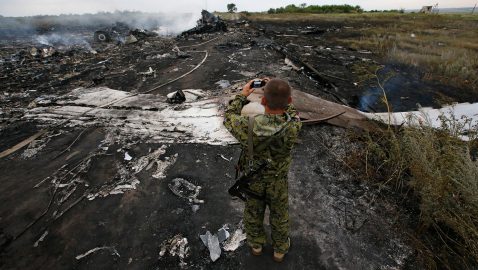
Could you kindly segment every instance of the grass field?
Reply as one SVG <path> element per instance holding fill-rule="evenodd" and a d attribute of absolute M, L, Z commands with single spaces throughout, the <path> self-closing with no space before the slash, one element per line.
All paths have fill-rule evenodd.
<path fill-rule="evenodd" d="M 358 50 L 369 50 L 378 54 L 387 61 L 417 67 L 425 71 L 424 80 L 433 80 L 456 87 L 478 91 L 478 15 L 452 14 L 429 15 L 421 14 L 379 13 L 345 14 L 261 14 L 254 13 L 247 16 L 250 20 L 283 21 L 293 21 L 314 24 L 320 24 L 329 23 L 343 26 L 340 33 L 328 36 L 329 41 Z"/>

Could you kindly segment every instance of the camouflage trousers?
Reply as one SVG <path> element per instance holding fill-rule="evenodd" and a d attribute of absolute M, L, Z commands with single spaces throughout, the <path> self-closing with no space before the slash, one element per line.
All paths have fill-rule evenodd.
<path fill-rule="evenodd" d="M 278 179 L 262 179 L 254 181 L 250 186 L 250 189 L 260 194 L 264 194 L 266 199 L 265 201 L 249 198 L 247 200 L 244 212 L 244 223 L 247 236 L 247 241 L 250 246 L 264 245 L 266 242 L 266 236 L 263 223 L 265 211 L 268 205 L 270 213 L 269 222 L 271 226 L 271 232 L 272 244 L 275 251 L 286 254 L 289 248 L 289 224 L 288 201 L 288 184 L 287 177 L 283 177 Z"/>

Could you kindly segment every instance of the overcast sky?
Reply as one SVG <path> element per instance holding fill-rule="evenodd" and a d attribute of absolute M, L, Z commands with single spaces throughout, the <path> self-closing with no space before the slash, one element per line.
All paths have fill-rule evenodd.
<path fill-rule="evenodd" d="M 288 4 L 294 4 L 298 5 L 302 3 L 323 5 L 324 4 L 342 4 L 359 5 L 367 10 L 374 9 L 417 9 L 424 5 L 434 5 L 439 0 L 397 0 L 393 1 L 365 0 L 351 0 L 347 1 L 337 0 L 333 1 L 279 0 L 230 0 L 226 1 L 214 0 L 174 0 L 170 1 L 158 0 L 118 0 L 116 1 L 106 0 L 5 0 L 0 0 L 0 14 L 4 16 L 17 16 L 46 15 L 94 13 L 102 11 L 129 10 L 155 12 L 190 11 L 197 12 L 204 8 L 213 11 L 225 11 L 227 3 L 235 3 L 240 11 L 244 10 L 251 11 L 265 11 L 272 7 L 277 7 L 284 6 Z M 472 7 L 478 0 L 443 0 L 438 2 L 440 7 L 444 8 L 449 7 Z"/>

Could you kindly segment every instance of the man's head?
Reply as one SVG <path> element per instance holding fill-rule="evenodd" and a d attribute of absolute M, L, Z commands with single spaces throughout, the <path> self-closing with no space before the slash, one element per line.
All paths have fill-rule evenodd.
<path fill-rule="evenodd" d="M 271 110 L 282 110 L 286 109 L 287 105 L 292 102 L 291 95 L 291 89 L 289 85 L 286 81 L 279 79 L 272 79 L 268 81 L 264 88 L 264 96 L 262 100 L 262 105 L 266 106 Z"/>

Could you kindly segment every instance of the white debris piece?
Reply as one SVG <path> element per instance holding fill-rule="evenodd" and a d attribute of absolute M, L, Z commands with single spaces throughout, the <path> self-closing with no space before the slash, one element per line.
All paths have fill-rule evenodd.
<path fill-rule="evenodd" d="M 67 127 L 76 127 L 103 126 L 110 133 L 114 133 L 118 136 L 126 137 L 135 136 L 145 143 L 203 143 L 217 145 L 236 144 L 237 140 L 227 131 L 223 124 L 222 101 L 218 98 L 201 99 L 178 105 L 172 105 L 165 102 L 164 97 L 151 94 L 139 94 L 133 97 L 133 94 L 103 87 L 89 89 L 81 88 L 76 89 L 61 97 L 55 102 L 62 106 L 40 106 L 26 111 L 23 119 L 37 121 L 42 124 L 57 124 L 69 119 Z M 189 94 L 198 96 L 198 90 L 184 90 Z"/>
<path fill-rule="evenodd" d="M 202 200 L 196 199 L 199 194 L 202 187 L 201 186 L 197 186 L 182 178 L 174 178 L 168 185 L 168 186 L 173 193 L 179 197 L 186 199 L 190 202 L 196 204 L 204 203 L 204 201 Z"/>
<path fill-rule="evenodd" d="M 127 151 L 126 153 L 125 151 L 125 155 L 124 160 L 128 161 L 132 160 L 132 158 Z"/>
<path fill-rule="evenodd" d="M 230 81 L 226 80 L 220 80 L 215 83 L 215 84 L 220 85 L 218 86 L 222 89 L 228 88 L 227 87 L 231 86 L 231 85 Z"/>
<path fill-rule="evenodd" d="M 293 63 L 289 58 L 285 58 L 285 60 L 284 61 L 286 65 L 290 67 L 296 71 L 298 71 L 302 69 L 300 68 Z"/>
<path fill-rule="evenodd" d="M 48 235 L 48 231 L 46 230 L 39 239 L 35 242 L 33 246 L 36 247 L 38 247 L 39 243 L 43 241 L 46 236 Z"/>
<path fill-rule="evenodd" d="M 217 235 L 212 235 L 208 230 L 205 235 L 200 235 L 201 240 L 202 240 L 205 245 L 209 250 L 210 254 L 210 257 L 213 262 L 217 260 L 220 257 L 221 253 L 221 249 L 219 243 L 219 241 Z"/>
<path fill-rule="evenodd" d="M 116 162 L 117 172 L 114 178 L 115 180 L 112 184 L 108 184 L 101 187 L 98 192 L 88 194 L 87 197 L 90 201 L 98 197 L 105 197 L 109 195 L 117 194 L 121 194 L 128 190 L 132 190 L 136 189 L 140 182 L 132 172 L 128 171 L 128 169 Z"/>
<path fill-rule="evenodd" d="M 133 165 L 132 167 L 134 171 L 135 174 L 141 172 L 144 168 L 149 167 L 162 155 L 165 153 L 167 148 L 166 145 L 162 145 L 162 146 L 153 152 L 145 156 L 140 157 Z"/>
<path fill-rule="evenodd" d="M 223 248 L 226 251 L 234 251 L 238 248 L 239 248 L 243 240 L 244 241 L 246 238 L 246 234 L 244 233 L 243 232 L 242 228 L 238 228 L 231 237 L 224 243 Z"/>
<path fill-rule="evenodd" d="M 120 255 L 117 250 L 113 247 L 109 246 L 103 246 L 101 247 L 97 247 L 90 250 L 82 254 L 76 256 L 75 258 L 78 260 L 79 260 L 85 257 L 90 255 L 91 254 L 101 250 L 108 250 L 112 253 L 110 254 L 119 257 L 120 257 Z"/>
<path fill-rule="evenodd" d="M 150 66 L 146 72 L 139 72 L 138 74 L 142 75 L 146 75 L 147 76 L 155 74 L 155 70 L 151 69 L 153 68 L 151 67 Z"/>
<path fill-rule="evenodd" d="M 188 265 L 185 261 L 185 260 L 189 255 L 189 251 L 188 242 L 187 238 L 184 238 L 181 234 L 177 234 L 172 238 L 168 240 L 163 241 L 161 245 L 159 254 L 160 258 L 160 259 L 166 255 L 167 254 L 168 254 L 173 257 L 177 256 L 180 260 L 180 262 L 179 266 L 182 268 Z"/>
<path fill-rule="evenodd" d="M 463 122 L 465 117 L 475 124 L 478 124 L 478 103 L 460 103 L 444 107 L 440 109 L 435 109 L 427 107 L 420 108 L 418 111 L 401 112 L 387 113 L 362 113 L 368 118 L 380 121 L 386 124 L 390 123 L 392 125 L 409 125 L 413 126 L 426 125 L 436 128 L 440 128 L 442 124 L 439 116 L 444 116 L 445 118 L 450 119 L 454 117 L 458 119 L 458 121 Z M 467 141 L 469 140 L 468 136 L 464 135 L 459 138 Z"/>
<path fill-rule="evenodd" d="M 158 179 L 162 179 L 166 177 L 166 170 L 172 165 L 176 162 L 178 155 L 177 153 L 169 157 L 165 157 L 164 160 L 157 160 L 155 163 L 157 164 L 157 168 L 155 172 L 156 173 L 153 173 L 152 177 Z M 148 168 L 146 169 L 149 169 L 149 165 Z"/>

